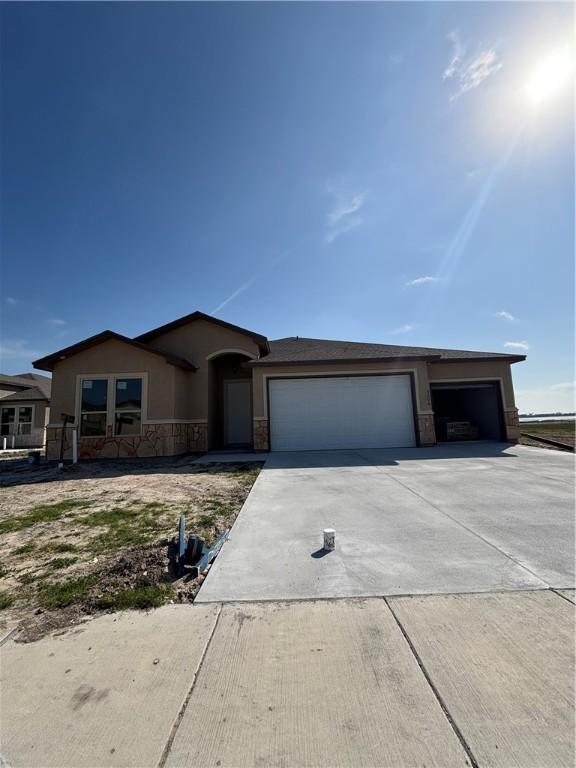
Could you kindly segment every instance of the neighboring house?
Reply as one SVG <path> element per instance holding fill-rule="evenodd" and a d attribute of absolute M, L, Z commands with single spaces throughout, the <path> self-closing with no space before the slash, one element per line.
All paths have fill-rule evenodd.
<path fill-rule="evenodd" d="M 52 421 L 47 430 L 47 457 L 59 457 L 62 414 L 69 414 L 79 432 L 79 457 L 167 456 L 193 451 L 240 447 L 277 450 L 426 446 L 456 436 L 515 441 L 519 433 L 510 366 L 526 356 L 288 337 L 275 341 L 196 311 L 187 316 L 131 339 L 108 330 L 34 362 L 36 368 L 52 372 Z M 66 456 L 70 456 L 70 429 L 65 430 Z"/>
<path fill-rule="evenodd" d="M 0 374 L 0 448 L 3 444 L 3 438 L 7 437 L 7 447 L 26 448 L 43 446 L 45 438 L 45 427 L 48 422 L 51 384 L 51 378 L 30 372 L 13 376 L 5 374 Z"/>

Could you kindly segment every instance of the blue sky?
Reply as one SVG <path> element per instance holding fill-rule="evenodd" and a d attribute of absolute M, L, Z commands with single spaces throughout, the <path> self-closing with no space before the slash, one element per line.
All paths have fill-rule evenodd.
<path fill-rule="evenodd" d="M 561 66 L 545 72 L 541 104 L 535 105 L 525 89 L 546 62 L 567 52 L 574 17 L 570 3 L 407 3 L 2 3 L 2 371 L 12 373 L 28 370 L 32 360 L 109 327 L 131 336 L 198 309 L 276 338 L 291 335 L 528 353 L 528 361 L 512 368 L 521 410 L 572 409 L 574 370 L 574 161 L 571 87 Z"/>

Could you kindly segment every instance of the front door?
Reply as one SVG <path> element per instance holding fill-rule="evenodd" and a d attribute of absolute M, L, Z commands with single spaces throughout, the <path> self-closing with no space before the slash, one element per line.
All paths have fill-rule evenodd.
<path fill-rule="evenodd" d="M 225 444 L 229 446 L 236 445 L 246 445 L 252 443 L 251 390 L 251 382 L 247 380 L 229 380 L 224 382 Z"/>

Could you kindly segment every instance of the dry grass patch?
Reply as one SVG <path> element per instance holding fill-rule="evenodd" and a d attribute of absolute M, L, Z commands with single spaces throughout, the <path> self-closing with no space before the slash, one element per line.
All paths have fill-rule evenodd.
<path fill-rule="evenodd" d="M 0 595 L 0 633 L 19 621 L 24 628 L 23 639 L 34 639 L 49 630 L 74 623 L 97 611 L 153 607 L 173 599 L 189 599 L 194 590 L 175 589 L 168 568 L 168 545 L 175 535 L 180 514 L 186 515 L 187 534 L 198 533 L 210 544 L 233 523 L 259 472 L 259 463 L 198 465 L 185 458 L 170 462 L 166 460 L 96 463 L 76 466 L 70 473 L 55 473 L 51 480 L 25 485 L 20 477 L 10 486 L 5 473 L 0 491 Z"/>

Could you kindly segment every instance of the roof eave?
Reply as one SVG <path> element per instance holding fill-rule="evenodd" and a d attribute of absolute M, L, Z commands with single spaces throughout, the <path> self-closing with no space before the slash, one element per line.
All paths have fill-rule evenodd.
<path fill-rule="evenodd" d="M 418 362 L 439 361 L 441 356 L 431 355 L 424 356 L 416 355 L 408 355 L 404 356 L 396 356 L 361 358 L 340 358 L 338 359 L 330 358 L 307 360 L 281 360 L 269 361 L 265 358 L 247 362 L 243 364 L 243 367 L 251 368 L 256 367 L 282 367 L 295 366 L 318 365 L 338 365 L 384 363 Z"/>
<path fill-rule="evenodd" d="M 134 337 L 134 340 L 141 342 L 146 342 L 165 333 L 194 321 L 199 320 L 203 320 L 240 333 L 247 336 L 253 340 L 264 354 L 268 354 L 271 351 L 267 337 L 236 325 L 227 322 L 211 316 L 199 311 L 194 312 L 144 333 Z"/>
<path fill-rule="evenodd" d="M 116 340 L 138 348 L 144 351 L 164 358 L 167 363 L 188 370 L 196 371 L 199 367 L 190 361 L 178 357 L 152 348 L 140 342 L 112 331 L 106 330 L 82 341 L 39 359 L 32 363 L 33 367 L 39 370 L 52 371 L 57 363 L 87 349 L 110 340 Z"/>
<path fill-rule="evenodd" d="M 433 362 L 448 363 L 464 363 L 487 362 L 501 362 L 514 363 L 523 361 L 526 359 L 526 355 L 506 355 L 502 355 L 469 357 L 463 357 L 441 358 L 440 360 L 436 360 Z"/>

